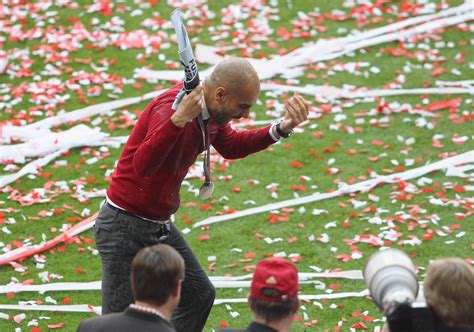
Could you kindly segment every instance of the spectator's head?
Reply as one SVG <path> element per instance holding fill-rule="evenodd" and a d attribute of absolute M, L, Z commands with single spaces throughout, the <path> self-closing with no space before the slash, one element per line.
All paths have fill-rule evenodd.
<path fill-rule="evenodd" d="M 185 268 L 183 259 L 175 249 L 165 244 L 160 244 L 144 248 L 138 252 L 132 262 L 131 282 L 133 295 L 135 300 L 157 306 L 161 306 L 165 304 L 176 307 L 179 302 L 181 287 L 181 283 L 184 278 Z"/>
<path fill-rule="evenodd" d="M 298 278 L 298 273 L 295 265 L 285 259 L 273 257 L 262 260 L 257 264 L 251 284 L 249 303 L 250 307 L 253 312 L 256 319 L 266 324 L 278 322 L 285 320 L 291 321 L 299 306 L 299 302 L 297 294 L 299 289 Z"/>
<path fill-rule="evenodd" d="M 230 58 L 219 63 L 215 68 L 210 76 L 206 78 L 203 86 L 206 105 L 211 116 L 215 121 L 221 124 L 225 124 L 232 119 L 245 118 L 249 116 L 250 107 L 256 103 L 260 89 L 260 84 L 258 74 L 252 66 L 247 60 L 240 58 Z"/>
<path fill-rule="evenodd" d="M 458 258 L 447 258 L 433 261 L 430 265 L 427 272 L 424 283 L 424 294 L 428 304 L 444 324 L 460 326 L 474 326 L 474 269 L 464 261 Z"/>

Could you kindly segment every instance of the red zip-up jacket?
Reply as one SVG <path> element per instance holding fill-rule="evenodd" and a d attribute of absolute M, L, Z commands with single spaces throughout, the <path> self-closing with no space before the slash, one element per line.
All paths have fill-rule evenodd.
<path fill-rule="evenodd" d="M 113 175 L 107 195 L 112 202 L 127 211 L 142 217 L 155 220 L 167 220 L 179 208 L 180 202 L 179 192 L 181 184 L 189 169 L 204 150 L 202 135 L 197 118 L 182 128 L 175 126 L 171 119 L 173 113 L 172 104 L 183 84 L 178 84 L 154 99 L 147 107 L 138 120 L 125 146 Z M 234 130 L 229 124 L 219 125 L 210 118 L 208 126 L 211 145 L 226 159 L 235 159 L 242 158 L 250 154 L 264 149 L 275 142 L 269 134 L 270 126 L 258 129 L 239 131 Z"/>

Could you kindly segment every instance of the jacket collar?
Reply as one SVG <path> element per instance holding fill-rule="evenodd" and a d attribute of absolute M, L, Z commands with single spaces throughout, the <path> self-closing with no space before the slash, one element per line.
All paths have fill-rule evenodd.
<path fill-rule="evenodd" d="M 247 328 L 249 331 L 256 332 L 278 332 L 278 331 L 272 328 L 262 324 L 256 322 L 252 322 Z"/>
<path fill-rule="evenodd" d="M 168 321 L 157 315 L 149 313 L 142 312 L 134 309 L 132 308 L 126 308 L 124 312 L 125 315 L 139 319 L 144 320 L 155 322 L 160 322 L 164 323 L 169 326 L 172 327 L 171 323 Z"/>

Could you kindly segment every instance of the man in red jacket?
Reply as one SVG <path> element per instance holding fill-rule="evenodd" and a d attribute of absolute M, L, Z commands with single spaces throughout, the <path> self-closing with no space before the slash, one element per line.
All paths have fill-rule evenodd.
<path fill-rule="evenodd" d="M 107 192 L 106 202 L 101 209 L 95 225 L 95 239 L 102 261 L 102 313 L 120 312 L 133 301 L 130 284 L 130 263 L 137 252 L 144 247 L 159 243 L 169 244 L 182 255 L 186 266 L 185 280 L 182 286 L 181 301 L 171 320 L 177 331 L 199 331 L 203 329 L 215 297 L 215 290 L 191 249 L 175 226 L 169 220 L 179 207 L 180 201 L 179 192 L 181 184 L 189 168 L 203 151 L 208 150 L 210 144 L 226 159 L 243 158 L 249 154 L 263 150 L 283 137 L 287 137 L 296 126 L 307 119 L 308 103 L 299 95 L 292 96 L 286 104 L 286 115 L 280 123 L 258 129 L 237 131 L 228 124 L 230 120 L 248 116 L 250 108 L 256 103 L 260 89 L 259 77 L 249 62 L 243 59 L 230 59 L 220 63 L 203 83 L 183 98 L 174 111 L 173 104 L 183 84 L 178 84 L 153 100 L 141 115 L 124 148 Z"/>

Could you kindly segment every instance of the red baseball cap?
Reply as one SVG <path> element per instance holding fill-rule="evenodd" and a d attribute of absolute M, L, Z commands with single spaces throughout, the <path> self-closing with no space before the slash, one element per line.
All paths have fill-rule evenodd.
<path fill-rule="evenodd" d="M 262 260 L 258 263 L 255 270 L 251 284 L 250 295 L 259 300 L 271 302 L 281 302 L 290 300 L 296 297 L 299 290 L 297 267 L 293 263 L 281 258 L 273 257 Z M 276 296 L 272 296 L 266 295 L 264 290 L 269 288 L 277 291 L 282 295 Z"/>

